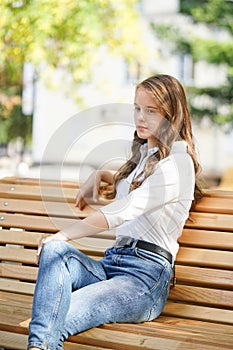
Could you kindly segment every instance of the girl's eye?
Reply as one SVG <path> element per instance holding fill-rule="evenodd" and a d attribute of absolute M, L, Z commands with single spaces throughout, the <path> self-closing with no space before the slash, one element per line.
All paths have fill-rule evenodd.
<path fill-rule="evenodd" d="M 134 106 L 134 110 L 137 112 L 141 111 L 140 110 L 140 107 L 138 106 Z"/>
<path fill-rule="evenodd" d="M 147 113 L 150 114 L 155 114 L 156 112 L 156 110 L 154 109 L 147 109 Z"/>

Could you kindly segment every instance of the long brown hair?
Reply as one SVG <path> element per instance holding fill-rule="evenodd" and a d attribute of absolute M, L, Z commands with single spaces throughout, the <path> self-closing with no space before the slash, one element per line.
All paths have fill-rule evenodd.
<path fill-rule="evenodd" d="M 153 97 L 158 110 L 165 118 L 166 123 L 163 123 L 158 132 L 157 142 L 158 150 L 155 154 L 151 155 L 148 159 L 143 170 L 144 174 L 143 180 L 142 181 L 140 175 L 133 180 L 130 190 L 132 190 L 140 186 L 145 179 L 153 173 L 156 163 L 168 156 L 174 142 L 178 140 L 185 140 L 187 144 L 187 150 L 193 161 L 196 178 L 194 196 L 193 206 L 197 203 L 202 196 L 202 192 L 199 184 L 198 177 L 200 170 L 200 166 L 196 155 L 192 131 L 191 118 L 184 90 L 178 80 L 171 76 L 162 74 L 150 77 L 140 83 L 136 87 L 136 91 L 140 88 L 144 89 Z M 148 140 L 139 138 L 135 130 L 132 146 L 132 156 L 116 173 L 114 179 L 113 191 L 109 193 L 108 198 L 114 198 L 116 191 L 116 184 L 122 179 L 127 177 L 135 168 L 139 162 L 140 156 L 139 150 L 142 144 L 146 143 Z"/>

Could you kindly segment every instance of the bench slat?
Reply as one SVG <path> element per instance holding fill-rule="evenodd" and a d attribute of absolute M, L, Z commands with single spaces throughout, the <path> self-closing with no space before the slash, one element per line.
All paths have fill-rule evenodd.
<path fill-rule="evenodd" d="M 233 290 L 232 277 L 232 271 L 228 271 L 212 269 L 207 269 L 176 265 L 176 271 L 177 283 L 185 283 L 202 286 L 230 290 Z M 33 267 L 13 265 L 9 268 L 8 265 L 10 264 L 2 264 L 0 271 L 0 276 L 7 278 L 16 278 L 20 280 L 35 282 L 37 272 L 37 268 Z M 14 284 L 10 291 L 16 291 L 19 293 L 24 293 L 28 294 L 28 290 L 22 290 L 22 282 L 11 281 L 11 284 Z M 1 290 L 8 290 L 9 286 L 9 280 L 6 286 L 1 279 Z M 29 274 L 27 269 L 32 269 Z"/>
<path fill-rule="evenodd" d="M 231 251 L 223 251 L 203 249 L 195 248 L 191 248 L 181 247 L 177 255 L 177 259 L 176 260 L 178 264 L 183 264 L 206 267 L 210 267 L 226 269 L 232 270 L 233 268 L 233 255 Z"/>
<path fill-rule="evenodd" d="M 75 223 L 78 218 L 76 219 L 53 217 L 48 217 L 28 215 L 12 214 L 1 212 L 1 218 L 0 225 L 4 228 L 24 228 L 28 230 L 33 230 L 49 232 L 56 232 L 56 231 L 74 223 Z M 186 228 L 207 229 L 215 231 L 228 231 L 232 232 L 232 215 L 217 214 L 199 213 L 193 212 L 191 214 L 193 221 L 187 220 L 185 226 Z"/>
<path fill-rule="evenodd" d="M 176 262 L 179 264 L 183 264 L 206 267 L 223 268 L 229 270 L 233 270 L 232 252 L 228 251 L 209 250 L 205 249 L 191 248 L 181 247 L 178 253 Z M 0 249 L 0 255 L 2 258 L 2 260 L 11 261 L 22 262 L 35 265 L 36 261 L 36 250 L 32 249 L 24 249 L 21 247 L 12 247 L 8 246 L 6 247 L 1 246 Z M 98 256 L 100 251 L 96 251 L 92 246 L 91 249 L 86 248 L 82 247 L 82 251 L 92 253 L 92 254 L 96 252 Z"/>
<path fill-rule="evenodd" d="M 10 177 L 5 177 L 0 179 L 0 183 L 7 184 L 16 184 L 34 186 L 40 186 L 61 187 L 69 187 L 75 189 L 79 188 L 80 186 L 79 182 L 68 180 L 54 180 L 34 178 L 21 178 L 12 176 Z"/>
<path fill-rule="evenodd" d="M 228 308 L 233 310 L 232 301 L 233 295 L 232 291 L 221 290 L 208 288 L 204 288 L 195 286 L 186 286 L 177 284 L 175 287 L 170 290 L 169 300 L 181 302 L 187 302 L 185 303 L 191 302 L 192 304 L 196 304 L 213 307 L 222 308 Z M 233 317 L 233 312 L 232 315 Z"/>
<path fill-rule="evenodd" d="M 2 260 L 5 261 L 12 261 L 20 263 L 24 263 L 34 265 L 36 264 L 36 250 L 30 249 L 24 249 L 21 247 L 1 247 L 0 245 L 0 255 Z"/>
<path fill-rule="evenodd" d="M 233 232 L 214 231 L 208 230 L 204 230 L 190 229 L 184 228 L 181 236 L 179 239 L 179 243 L 182 245 L 200 247 L 220 249 L 227 250 L 233 250 Z"/>
<path fill-rule="evenodd" d="M 170 328 L 171 327 L 176 330 L 185 331 L 192 331 L 197 333 L 206 334 L 210 335 L 214 334 L 217 336 L 226 336 L 229 340 L 230 344 L 233 344 L 233 339 L 232 326 L 224 324 L 209 322 L 204 322 L 197 320 L 183 318 L 166 316 L 163 315 L 155 320 L 148 323 L 149 327 L 154 325 L 157 327 L 162 327 L 160 328 L 166 327 Z M 109 325 L 104 325 L 105 328 Z"/>
<path fill-rule="evenodd" d="M 222 198 L 216 197 L 203 196 L 202 200 L 196 205 L 195 210 L 195 211 L 202 212 L 220 213 L 227 214 L 233 214 L 233 198 L 231 197 Z"/>
<path fill-rule="evenodd" d="M 2 263 L 0 267 L 0 277 L 9 278 L 19 279 L 27 281 L 31 281 L 35 282 L 37 277 L 37 272 L 38 268 L 30 266 L 24 266 L 20 264 L 18 265 L 14 263 Z"/>
<path fill-rule="evenodd" d="M 232 215 L 204 213 L 192 212 L 190 216 L 191 216 L 191 220 L 187 219 L 185 226 L 190 228 L 194 227 L 202 229 L 219 230 L 224 231 L 228 231 L 232 232 Z"/>
<path fill-rule="evenodd" d="M 216 347 L 219 343 L 219 348 L 223 344 L 226 346 L 231 346 L 233 339 L 232 331 L 232 327 L 224 325 L 218 324 L 218 330 L 209 323 L 202 324 L 202 332 L 200 335 L 200 329 L 198 325 L 201 321 L 186 320 L 185 327 L 180 327 L 180 323 L 178 327 L 177 326 L 176 319 L 170 318 L 172 322 L 166 324 L 159 321 L 166 317 L 162 316 L 160 318 L 154 321 L 148 322 L 144 324 L 138 324 L 136 328 L 134 324 L 107 324 L 102 326 L 102 328 L 107 329 L 111 329 L 118 330 L 122 332 L 128 332 L 135 333 L 135 336 L 139 332 L 142 334 L 154 335 L 171 339 L 182 340 L 187 339 L 187 335 L 189 337 L 191 342 L 196 341 L 206 342 L 208 344 L 213 343 Z"/>
<path fill-rule="evenodd" d="M 76 186 L 70 185 L 65 186 L 63 181 L 63 188 L 59 182 L 52 186 L 52 182 L 46 182 L 32 186 L 33 185 L 24 184 L 20 183 L 11 184 L 5 183 L 0 183 L 0 193 L 1 197 L 34 200 L 40 200 L 65 202 L 74 203 L 74 199 L 77 193 L 78 183 Z M 202 212 L 220 213 L 229 214 L 233 214 L 233 201 L 232 196 L 227 195 L 220 197 L 213 193 L 209 192 L 209 194 L 203 196 L 202 201 L 197 204 L 195 211 Z M 103 205 L 109 202 L 103 198 L 100 198 L 100 205 Z M 93 206 L 93 202 L 90 198 L 90 202 Z"/>
<path fill-rule="evenodd" d="M 0 346 L 2 347 L 6 347 L 7 349 L 18 350 L 25 350 L 27 346 L 27 335 L 23 334 L 17 334 L 10 332 L 4 332 L 0 331 Z M 113 350 L 109 348 L 105 348 L 85 345 L 80 344 L 76 344 L 68 342 L 67 341 L 64 345 L 64 350 Z"/>
<path fill-rule="evenodd" d="M 155 350 L 164 350 L 179 349 L 183 350 L 200 348 L 204 350 L 211 349 L 218 349 L 213 342 L 209 341 L 210 345 L 206 344 L 205 340 L 194 339 L 190 336 L 183 337 L 183 341 L 176 338 L 170 339 L 167 335 L 163 338 L 159 333 L 158 337 L 156 332 L 151 336 L 139 333 L 135 334 L 111 330 L 100 328 L 95 328 L 87 331 L 78 335 L 74 338 L 70 337 L 72 339 L 83 342 L 84 340 L 87 345 L 94 343 L 94 344 L 103 345 L 108 338 L 108 344 L 111 348 L 115 349 L 128 350 L 148 349 Z"/>
<path fill-rule="evenodd" d="M 167 302 L 162 313 L 162 315 L 177 317 L 181 317 L 183 318 L 203 321 L 220 323 L 232 325 L 233 323 L 233 310 L 218 309 L 214 308 L 187 304 L 168 301 Z"/>
<path fill-rule="evenodd" d="M 191 285 L 191 284 L 209 287 L 222 289 L 224 288 L 229 290 L 233 290 L 233 271 L 227 270 L 222 270 L 211 268 L 201 268 L 192 266 L 176 265 L 175 270 L 176 268 L 176 273 L 177 283 L 187 284 Z"/>
<path fill-rule="evenodd" d="M 37 247 L 39 242 L 43 235 L 43 233 L 34 232 L 18 230 L 7 230 L 4 229 L 0 230 L 0 243 L 3 244 L 13 244 L 26 246 L 30 247 Z"/>
<path fill-rule="evenodd" d="M 14 185 L 10 184 L 5 184 L 0 182 L 0 197 L 7 198 L 13 198 L 22 200 L 23 199 L 30 200 L 53 201 L 74 203 L 75 198 L 78 192 L 77 189 L 66 187 L 38 186 L 34 186 L 15 184 Z M 98 204 L 103 205 L 110 202 L 105 199 L 100 197 Z M 89 202 L 95 205 L 95 202 L 90 198 Z"/>
<path fill-rule="evenodd" d="M 54 202 L 48 201 L 44 202 L 37 200 L 20 200 L 20 207 L 19 204 L 19 199 L 5 198 L 0 198 L 0 212 L 15 213 L 33 214 L 38 215 L 58 216 L 74 218 L 84 218 L 95 210 L 97 210 L 99 206 L 96 205 L 92 207 L 86 207 L 84 211 L 80 210 L 72 204 L 64 202 Z"/>
<path fill-rule="evenodd" d="M 23 282 L 17 280 L 1 278 L 0 290 L 12 293 L 19 293 L 20 297 L 21 297 L 22 294 L 31 295 L 33 295 L 35 287 L 35 283 Z"/>
<path fill-rule="evenodd" d="M 63 228 L 73 224 L 79 219 L 68 219 L 56 217 L 48 218 L 50 217 L 37 216 L 27 215 L 13 214 L 1 213 L 2 220 L 0 221 L 0 225 L 4 228 L 20 228 L 28 230 L 33 230 L 45 232 L 56 232 Z"/>
<path fill-rule="evenodd" d="M 33 200 L 64 201 L 68 201 L 73 202 L 76 194 L 72 188 L 50 187 L 44 186 L 46 187 L 35 186 L 21 185 L 17 184 L 13 185 L 9 184 L 4 184 L 0 183 L 0 196 L 7 198 L 28 199 Z"/>

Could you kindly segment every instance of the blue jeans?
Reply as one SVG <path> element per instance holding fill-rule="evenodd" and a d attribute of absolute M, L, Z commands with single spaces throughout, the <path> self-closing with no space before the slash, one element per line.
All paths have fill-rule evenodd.
<path fill-rule="evenodd" d="M 51 241 L 44 246 L 40 257 L 39 272 L 34 297 L 32 312 L 32 318 L 29 329 L 28 349 L 34 346 L 42 349 L 59 350 L 63 349 L 63 342 L 69 336 L 106 323 L 119 322 L 137 323 L 155 319 L 161 313 L 168 296 L 172 271 L 172 266 L 166 259 L 155 254 L 136 248 L 111 248 L 106 250 L 104 258 L 100 262 L 90 258 L 69 244 L 61 241 Z"/>

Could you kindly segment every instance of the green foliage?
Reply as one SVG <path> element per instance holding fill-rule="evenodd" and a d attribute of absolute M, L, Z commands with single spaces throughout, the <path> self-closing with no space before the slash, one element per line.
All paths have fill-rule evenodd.
<path fill-rule="evenodd" d="M 3 106 L 0 110 L 0 121 L 9 118 L 13 121 L 9 124 L 9 137 L 16 137 L 18 132 L 23 134 L 24 122 L 20 115 L 16 118 L 16 111 L 21 112 L 18 104 L 12 103 L 9 110 L 3 104 L 16 96 L 22 96 L 22 70 L 24 62 L 28 61 L 34 64 L 38 73 L 42 63 L 45 63 L 47 68 L 51 70 L 57 67 L 62 67 L 65 71 L 70 72 L 75 82 L 83 82 L 90 81 L 91 77 L 90 68 L 98 48 L 103 45 L 113 54 L 123 55 L 128 62 L 134 62 L 136 57 L 143 57 L 143 50 L 137 39 L 141 36 L 137 8 L 137 0 L 48 0 L 0 0 L 0 7 L 1 18 L 0 25 L 0 102 Z M 30 122 L 27 128 L 25 125 L 25 132 L 30 130 Z"/>
<path fill-rule="evenodd" d="M 31 139 L 32 117 L 23 115 L 21 111 L 21 105 L 15 105 L 12 110 L 11 114 L 11 118 L 8 119 L 8 125 L 7 129 L 8 133 L 8 137 L 7 140 L 8 142 L 16 137 L 21 137 L 24 141 L 24 143 L 30 143 Z"/>
<path fill-rule="evenodd" d="M 231 0 L 189 0 L 181 0 L 180 3 L 181 12 L 192 16 L 195 22 L 203 22 L 210 25 L 217 26 L 222 28 L 226 28 L 233 35 L 233 21 L 232 17 L 233 11 L 233 1 Z"/>
<path fill-rule="evenodd" d="M 154 29 L 156 36 L 165 41 L 167 45 L 173 53 L 186 53 L 191 54 L 194 64 L 199 61 L 205 61 L 210 64 L 222 65 L 226 68 L 227 74 L 227 80 L 225 84 L 221 86 L 211 88 L 207 87 L 202 89 L 193 87 L 188 89 L 191 112 L 194 118 L 200 119 L 204 117 L 209 117 L 213 123 L 223 126 L 225 130 L 233 129 L 233 99 L 232 95 L 233 87 L 233 20 L 232 16 L 233 12 L 233 1 L 223 0 L 180 0 L 180 11 L 185 14 L 189 15 L 195 26 L 195 23 L 202 23 L 209 27 L 215 35 L 216 39 L 208 39 L 198 36 L 195 31 L 189 29 L 185 31 L 181 28 L 177 26 L 156 25 L 152 24 L 152 28 Z M 222 39 L 223 29 L 225 40 Z"/>
<path fill-rule="evenodd" d="M 23 0 L 19 1 L 13 0 L 2 0 L 1 5 L 0 46 L 2 54 L 0 65 L 13 65 L 13 69 L 9 69 L 13 80 L 18 80 L 17 72 L 21 69 L 23 62 L 29 61 L 37 65 L 44 61 L 52 67 L 62 66 L 72 72 L 74 79 L 79 82 L 86 80 L 89 72 L 90 65 L 97 48 L 104 44 L 109 50 L 123 53 L 127 60 L 132 59 L 135 53 L 140 54 L 140 52 L 136 45 L 140 31 L 138 27 L 136 6 L 137 0 L 119 0 L 116 2 L 112 0 L 49 0 L 33 0 L 35 1 Z"/>
<path fill-rule="evenodd" d="M 216 40 L 197 39 L 193 39 L 191 42 L 191 52 L 193 57 L 195 61 L 197 61 L 201 59 L 206 61 L 211 64 L 222 64 L 220 63 L 226 64 L 230 66 L 233 65 L 233 41 L 222 42 L 214 41 Z"/>

